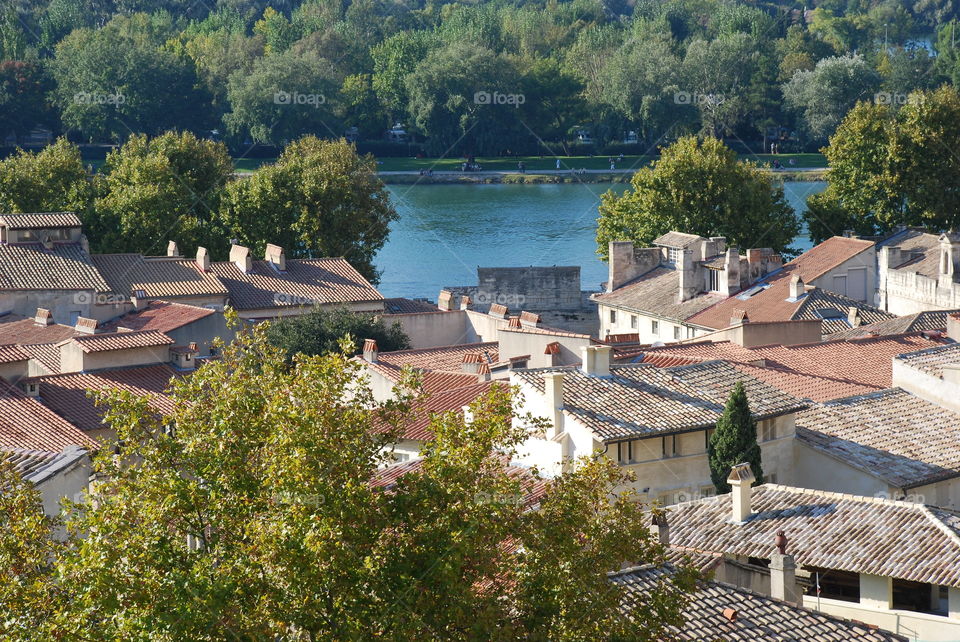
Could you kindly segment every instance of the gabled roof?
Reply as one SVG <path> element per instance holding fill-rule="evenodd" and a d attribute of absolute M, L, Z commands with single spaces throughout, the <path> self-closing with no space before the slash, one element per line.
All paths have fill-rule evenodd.
<path fill-rule="evenodd" d="M 404 424 L 401 438 L 418 441 L 428 441 L 433 439 L 434 435 L 430 429 L 431 417 L 435 413 L 454 412 L 461 412 L 462 408 L 468 405 L 489 391 L 496 382 L 492 381 L 483 381 L 462 387 L 439 391 L 428 395 L 414 402 L 411 409 L 412 416 L 410 421 Z M 499 385 L 505 385 L 502 381 Z"/>
<path fill-rule="evenodd" d="M 917 397 L 899 388 L 894 388 L 872 393 L 839 399 L 811 407 L 797 414 L 797 438 L 814 449 L 861 469 L 895 487 L 907 489 L 950 478 L 960 476 L 960 415 Z"/>
<path fill-rule="evenodd" d="M 879 336 L 929 331 L 941 331 L 947 329 L 947 316 L 960 312 L 960 310 L 942 310 L 926 311 L 898 317 L 887 319 L 836 333 L 830 335 L 829 340 L 860 337 L 873 335 Z"/>
<path fill-rule="evenodd" d="M 777 416 L 805 408 L 805 403 L 747 375 L 726 362 L 712 361 L 693 365 L 662 369 L 643 365 L 611 366 L 611 377 L 588 376 L 576 367 L 547 368 L 515 371 L 516 377 L 543 395 L 545 388 L 543 374 L 555 372 L 564 374 L 563 395 L 563 411 L 588 427 L 599 440 L 606 442 L 676 433 L 712 427 L 720 417 L 730 393 L 737 381 L 744 383 L 752 412 L 759 419 Z"/>
<path fill-rule="evenodd" d="M 725 299 L 721 295 L 713 293 L 704 293 L 682 302 L 677 302 L 679 291 L 679 272 L 673 268 L 660 266 L 635 279 L 611 292 L 595 295 L 593 299 L 604 304 L 627 308 L 663 318 L 681 321 Z"/>
<path fill-rule="evenodd" d="M 83 352 L 90 353 L 161 346 L 174 344 L 174 340 L 162 332 L 151 330 L 146 331 L 120 332 L 77 336 L 65 341 L 78 344 Z"/>
<path fill-rule="evenodd" d="M 232 262 L 219 262 L 211 264 L 211 271 L 217 275 L 229 291 L 231 305 L 238 310 L 262 309 L 284 307 L 297 307 L 314 304 L 331 304 L 355 302 L 380 302 L 385 298 L 355 269 L 344 258 L 322 258 L 318 259 L 287 259 L 284 272 L 278 272 L 266 261 L 252 261 L 251 273 L 244 273 Z"/>
<path fill-rule="evenodd" d="M 731 585 L 712 581 L 700 581 L 693 593 L 686 596 L 689 601 L 682 613 L 683 623 L 681 627 L 669 627 L 662 639 L 695 642 L 844 642 L 849 640 L 876 641 L 907 641 L 905 637 L 862 624 L 791 604 Z M 624 570 L 610 574 L 610 581 L 624 592 L 620 608 L 628 618 L 631 611 L 644 608 L 655 590 L 665 582 L 669 582 L 675 570 L 671 565 L 656 567 L 649 565 Z M 735 609 L 737 618 L 732 622 L 723 616 L 724 609 Z"/>
<path fill-rule="evenodd" d="M 663 246 L 675 248 L 686 248 L 698 242 L 709 240 L 698 235 L 672 231 L 660 236 L 652 241 L 653 245 Z"/>
<path fill-rule="evenodd" d="M 950 343 L 950 344 L 927 348 L 911 352 L 906 352 L 897 356 L 897 360 L 912 368 L 941 379 L 943 375 L 943 366 L 947 365 L 960 364 L 960 343 Z"/>
<path fill-rule="evenodd" d="M 850 298 L 816 288 L 794 301 L 788 300 L 790 281 L 794 275 L 799 275 L 805 284 L 812 281 L 861 253 L 870 250 L 875 244 L 871 241 L 842 237 L 832 237 L 784 265 L 782 269 L 767 275 L 744 292 L 726 299 L 688 318 L 689 323 L 712 329 L 727 328 L 735 311 L 741 310 L 747 313 L 751 321 L 757 322 L 823 318 L 815 311 L 834 307 L 842 314 L 842 318 L 824 322 L 824 335 L 847 329 L 851 326 L 846 321 L 848 307 L 857 307 L 860 311 L 863 322 L 870 323 L 894 316 Z"/>
<path fill-rule="evenodd" d="M 499 342 L 484 342 L 482 343 L 460 344 L 427 348 L 382 352 L 378 354 L 378 362 L 393 367 L 400 368 L 407 365 L 420 369 L 462 373 L 461 365 L 466 355 L 479 355 L 485 358 L 488 353 L 490 363 L 496 363 L 499 359 Z"/>
<path fill-rule="evenodd" d="M 671 544 L 702 550 L 768 559 L 775 548 L 773 544 L 776 533 L 783 529 L 788 539 L 787 552 L 794 556 L 798 565 L 861 573 L 948 586 L 960 587 L 960 516 L 950 511 L 908 502 L 766 484 L 752 488 L 751 515 L 742 523 L 731 522 L 732 507 L 730 494 L 706 498 L 667 507 Z"/>
<path fill-rule="evenodd" d="M 175 257 L 145 257 L 140 254 L 101 254 L 92 256 L 93 263 L 97 266 L 109 284 L 109 291 L 127 297 L 132 296 L 136 290 L 143 290 L 148 298 L 157 298 L 205 296 L 227 297 L 227 289 L 213 273 L 201 271 L 195 260 Z"/>
<path fill-rule="evenodd" d="M 212 309 L 166 301 L 150 301 L 148 305 L 142 310 L 131 312 L 123 316 L 108 322 L 101 327 L 102 332 L 112 332 L 121 327 L 136 331 L 155 330 L 161 332 L 168 332 L 192 323 L 215 313 Z"/>
<path fill-rule="evenodd" d="M 166 394 L 172 378 L 183 375 L 167 364 L 103 370 L 92 373 L 74 373 L 37 377 L 28 381 L 39 383 L 39 400 L 47 407 L 82 430 L 93 430 L 103 428 L 102 420 L 105 408 L 96 406 L 95 400 L 88 396 L 87 391 L 105 391 L 115 389 L 128 391 L 138 396 L 149 398 L 149 406 L 159 413 L 170 413 L 173 409 L 173 402 Z"/>
<path fill-rule="evenodd" d="M 81 227 L 81 222 L 76 214 L 68 212 L 58 213 L 38 213 L 4 214 L 0 215 L 0 225 L 13 229 L 44 229 Z"/>
<path fill-rule="evenodd" d="M 903 260 L 899 264 L 888 266 L 892 269 L 901 270 L 905 272 L 914 272 L 933 279 L 937 279 L 939 274 L 939 235 L 929 233 L 921 229 L 911 228 L 892 236 L 877 245 L 899 247 L 902 253 Z"/>
<path fill-rule="evenodd" d="M 33 398 L 25 396 L 20 390 L 0 379 L 0 450 L 26 449 L 58 452 L 69 446 L 81 446 L 85 448 L 95 449 L 100 446 L 76 427 L 62 418 Z"/>
<path fill-rule="evenodd" d="M 109 291 L 108 285 L 89 256 L 78 243 L 55 243 L 52 250 L 46 250 L 41 243 L 29 243 L 25 244 L 0 244 L 0 290 L 85 290 L 99 292 Z"/>
<path fill-rule="evenodd" d="M 23 344 L 56 343 L 80 334 L 73 326 L 53 323 L 49 325 L 44 325 L 36 323 L 33 317 L 24 317 L 19 315 L 9 314 L 0 316 L 0 345 Z"/>

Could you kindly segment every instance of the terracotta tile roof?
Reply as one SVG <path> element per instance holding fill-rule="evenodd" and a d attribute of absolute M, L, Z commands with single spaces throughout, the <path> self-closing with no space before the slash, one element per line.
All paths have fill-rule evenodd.
<path fill-rule="evenodd" d="M 461 412 L 462 408 L 488 392 L 495 383 L 491 381 L 485 381 L 458 388 L 440 391 L 430 394 L 413 404 L 411 420 L 403 426 L 402 438 L 417 441 L 428 441 L 433 439 L 434 435 L 430 428 L 432 414 L 450 412 Z"/>
<path fill-rule="evenodd" d="M 913 503 L 767 484 L 752 488 L 752 514 L 741 524 L 731 522 L 731 496 L 726 494 L 667 507 L 671 543 L 699 550 L 769 559 L 777 530 L 784 530 L 789 540 L 787 551 L 794 556 L 798 565 L 840 570 L 956 587 L 960 586 L 960 516 L 945 510 Z"/>
<path fill-rule="evenodd" d="M 90 353 L 169 345 L 174 343 L 173 339 L 161 332 L 153 330 L 122 332 L 77 336 L 69 340 L 78 344 L 83 352 Z"/>
<path fill-rule="evenodd" d="M 44 344 L 24 345 L 18 346 L 29 354 L 31 358 L 38 362 L 51 374 L 60 372 L 60 349 L 57 344 L 49 343 Z"/>
<path fill-rule="evenodd" d="M 427 370 L 420 370 L 423 392 L 430 393 L 436 393 L 441 391 L 466 387 L 478 382 L 477 374 L 447 372 Z M 377 372 L 394 382 L 398 382 L 402 374 L 402 367 L 394 366 L 381 363 L 370 363 L 363 361 L 365 365 L 372 370 Z"/>
<path fill-rule="evenodd" d="M 343 258 L 322 258 L 318 259 L 286 260 L 286 272 L 279 273 L 265 261 L 253 261 L 250 274 L 245 274 L 233 262 L 219 262 L 211 264 L 211 270 L 218 276 L 229 291 L 231 305 L 239 310 L 243 310 L 323 304 L 357 302 L 382 302 L 384 297 Z"/>
<path fill-rule="evenodd" d="M 960 475 L 960 415 L 921 399 L 899 388 L 846 398 L 814 406 L 798 414 L 796 419 L 798 439 L 815 449 L 861 469 L 895 487 L 907 489 Z"/>
<path fill-rule="evenodd" d="M 499 359 L 499 342 L 485 342 L 483 343 L 461 344 L 428 348 L 385 352 L 378 353 L 378 362 L 385 365 L 400 368 L 406 365 L 420 369 L 461 373 L 464 356 L 470 354 L 478 355 L 485 358 L 488 353 L 490 362 L 496 363 Z"/>
<path fill-rule="evenodd" d="M 589 339 L 592 337 L 589 334 L 577 333 L 541 325 L 540 327 L 526 326 L 520 325 L 519 327 L 501 328 L 500 331 L 520 332 L 529 334 L 548 335 L 573 338 L 580 338 Z"/>
<path fill-rule="evenodd" d="M 53 250 L 44 250 L 43 244 L 0 244 L 0 290 L 89 290 L 97 292 L 107 292 L 109 287 L 88 254 L 76 243 L 55 243 Z"/>
<path fill-rule="evenodd" d="M 137 289 L 143 290 L 147 297 L 154 298 L 200 296 L 225 296 L 229 293 L 223 283 L 211 272 L 202 272 L 198 267 L 195 260 L 171 257 L 145 257 L 139 254 L 102 254 L 92 256 L 93 261 L 108 282 L 110 291 L 123 296 L 132 296 Z"/>
<path fill-rule="evenodd" d="M 629 438 L 676 433 L 713 426 L 722 413 L 730 392 L 737 380 L 744 383 L 752 411 L 757 418 L 766 418 L 793 412 L 806 407 L 805 403 L 747 375 L 725 362 L 713 361 L 692 365 L 663 369 L 645 365 L 611 366 L 611 377 L 591 377 L 572 367 L 519 370 L 514 373 L 516 377 L 543 395 L 544 389 L 543 375 L 550 372 L 564 373 L 563 411 L 588 427 L 601 440 L 606 442 Z"/>
<path fill-rule="evenodd" d="M 952 343 L 947 345 L 943 345 L 901 354 L 897 357 L 898 361 L 932 376 L 942 378 L 944 365 L 960 364 L 960 343 Z"/>
<path fill-rule="evenodd" d="M 660 236 L 652 241 L 652 245 L 657 245 L 678 248 L 686 248 L 696 243 L 709 240 L 698 235 L 672 231 Z"/>
<path fill-rule="evenodd" d="M 388 314 L 408 314 L 430 312 L 442 312 L 437 306 L 431 303 L 407 298 L 388 298 L 384 300 L 384 312 Z"/>
<path fill-rule="evenodd" d="M 681 627 L 669 627 L 662 638 L 674 641 L 705 642 L 788 642 L 904 641 L 908 638 L 862 624 L 791 604 L 728 584 L 702 580 L 688 597 L 689 601 L 682 613 L 683 623 Z M 645 566 L 626 569 L 610 575 L 610 581 L 623 591 L 621 610 L 629 617 L 629 613 L 648 604 L 653 592 L 665 582 L 669 582 L 674 570 L 669 564 L 662 567 Z M 736 619 L 731 622 L 724 617 L 723 610 L 729 608 L 736 610 Z"/>
<path fill-rule="evenodd" d="M 192 323 L 215 313 L 212 309 L 166 301 L 151 301 L 143 310 L 132 312 L 104 324 L 100 329 L 104 332 L 112 332 L 121 327 L 136 331 L 147 330 L 155 330 L 161 332 L 168 332 Z"/>
<path fill-rule="evenodd" d="M 173 409 L 173 401 L 165 394 L 172 378 L 184 375 L 172 367 L 164 364 L 148 366 L 103 370 L 92 373 L 75 373 L 38 377 L 28 380 L 39 383 L 39 399 L 44 405 L 82 430 L 93 430 L 103 428 L 102 418 L 105 408 L 95 406 L 95 400 L 87 396 L 87 391 L 105 391 L 113 389 L 125 390 L 142 397 L 148 397 L 150 407 L 161 413 L 170 413 Z"/>
<path fill-rule="evenodd" d="M 8 450 L 16 448 L 59 452 L 68 446 L 79 446 L 96 449 L 99 445 L 76 427 L 33 398 L 25 396 L 20 390 L 0 380 L 0 449 Z"/>
<path fill-rule="evenodd" d="M 695 568 L 706 576 L 708 576 L 724 561 L 724 557 L 721 553 L 697 551 L 686 549 L 680 547 L 668 546 L 665 551 L 665 558 L 666 562 L 677 565 L 684 564 L 692 564 Z"/>
<path fill-rule="evenodd" d="M 0 225 L 13 229 L 20 229 L 81 227 L 81 222 L 76 214 L 68 212 L 58 213 L 38 213 L 4 214 L 0 215 Z"/>
<path fill-rule="evenodd" d="M 28 360 L 31 356 L 18 346 L 12 345 L 2 345 L 0 348 L 0 363 L 14 363 Z"/>
<path fill-rule="evenodd" d="M 947 325 L 947 316 L 960 310 L 937 310 L 921 312 L 871 323 L 830 335 L 829 340 L 857 337 L 871 335 L 888 335 L 927 331 L 945 330 Z"/>
<path fill-rule="evenodd" d="M 48 343 L 56 343 L 79 334 L 74 327 L 60 324 L 41 325 L 36 323 L 32 317 L 28 318 L 12 314 L 0 316 L 0 345 Z"/>
<path fill-rule="evenodd" d="M 814 375 L 783 368 L 753 366 L 745 364 L 734 364 L 737 369 L 786 393 L 798 398 L 820 402 L 847 396 L 869 393 L 881 389 L 879 386 L 854 382 L 849 380 L 831 377 Z"/>
<path fill-rule="evenodd" d="M 796 301 L 788 301 L 790 279 L 798 273 L 806 284 L 857 255 L 872 248 L 874 242 L 844 237 L 832 237 L 784 265 L 782 269 L 768 275 L 741 293 L 728 298 L 688 318 L 689 323 L 712 329 L 727 328 L 735 310 L 744 310 L 752 321 L 757 322 L 822 318 L 816 311 L 835 307 L 842 315 L 842 319 L 824 322 L 824 336 L 851 327 L 846 323 L 847 309 L 851 306 L 858 307 L 866 324 L 894 316 L 860 302 L 814 287 Z"/>
<path fill-rule="evenodd" d="M 592 298 L 601 303 L 638 311 L 667 319 L 684 320 L 724 300 L 720 294 L 701 294 L 681 303 L 676 302 L 679 292 L 679 272 L 671 268 L 662 266 L 652 270 L 611 292 L 596 295 Z"/>
<path fill-rule="evenodd" d="M 814 392 L 831 380 L 838 386 L 836 395 L 826 398 L 836 398 L 868 391 L 847 386 L 864 386 L 875 389 L 889 388 L 892 384 L 892 360 L 900 354 L 947 345 L 948 339 L 912 334 L 870 338 L 802 344 L 790 346 L 774 345 L 745 348 L 731 342 L 716 342 L 702 341 L 620 351 L 617 359 L 626 362 L 649 362 L 657 365 L 720 359 L 742 364 L 753 364 L 824 379 L 828 382 L 810 381 L 812 394 L 802 395 L 815 400 L 826 400 L 822 393 Z M 761 378 L 771 383 L 776 373 L 768 373 Z M 801 380 L 795 378 L 790 385 L 805 387 Z M 955 358 L 960 362 L 960 353 Z"/>

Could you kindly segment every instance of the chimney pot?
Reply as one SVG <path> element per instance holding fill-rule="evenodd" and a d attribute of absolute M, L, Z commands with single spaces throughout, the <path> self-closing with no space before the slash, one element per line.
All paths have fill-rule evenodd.
<path fill-rule="evenodd" d="M 365 339 L 362 351 L 364 360 L 370 363 L 377 363 L 378 359 L 378 348 L 376 340 L 372 339 Z"/>
<path fill-rule="evenodd" d="M 738 613 L 736 609 L 730 608 L 725 608 L 722 612 L 724 618 L 730 622 L 736 622 Z"/>
<path fill-rule="evenodd" d="M 802 599 L 796 585 L 796 564 L 793 556 L 786 554 L 785 550 L 788 540 L 784 531 L 780 529 L 777 533 L 774 542 L 778 550 L 771 555 L 769 567 L 771 580 L 771 596 L 790 603 L 802 605 Z"/>
<path fill-rule="evenodd" d="M 49 309 L 42 308 L 38 308 L 36 312 L 35 319 L 36 324 L 45 326 L 53 324 L 53 319 L 52 314 Z"/>

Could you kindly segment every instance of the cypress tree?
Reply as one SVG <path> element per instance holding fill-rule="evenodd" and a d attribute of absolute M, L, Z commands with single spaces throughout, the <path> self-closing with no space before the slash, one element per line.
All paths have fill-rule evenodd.
<path fill-rule="evenodd" d="M 731 490 L 727 480 L 732 466 L 740 463 L 749 462 L 757 484 L 763 483 L 763 476 L 761 464 L 761 451 L 757 441 L 757 428 L 750 409 L 743 382 L 737 382 L 730 394 L 723 413 L 717 424 L 708 446 L 708 454 L 711 478 L 718 493 L 727 493 Z"/>

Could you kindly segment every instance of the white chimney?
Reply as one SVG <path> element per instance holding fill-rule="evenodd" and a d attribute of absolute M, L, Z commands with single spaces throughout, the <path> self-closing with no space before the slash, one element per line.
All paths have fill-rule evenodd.
<path fill-rule="evenodd" d="M 203 272 L 209 272 L 210 268 L 210 260 L 208 250 L 203 246 L 197 248 L 196 261 L 198 269 Z"/>
<path fill-rule="evenodd" d="M 581 348 L 582 363 L 580 370 L 589 376 L 606 377 L 610 376 L 610 367 L 612 346 L 585 346 Z"/>
<path fill-rule="evenodd" d="M 266 244 L 265 259 L 275 271 L 281 272 L 285 272 L 286 268 L 285 263 L 285 253 L 283 248 L 274 244 Z"/>
<path fill-rule="evenodd" d="M 54 321 L 50 310 L 43 308 L 37 308 L 35 316 L 35 324 L 45 326 L 52 325 Z"/>
<path fill-rule="evenodd" d="M 744 522 L 751 515 L 751 506 L 752 484 L 756 480 L 749 463 L 741 463 L 733 466 L 727 480 L 731 486 L 732 506 L 732 520 L 735 524 Z"/>
<path fill-rule="evenodd" d="M 783 530 L 777 532 L 775 543 L 778 550 L 771 555 L 769 567 L 771 580 L 771 596 L 792 604 L 802 605 L 796 581 L 796 564 L 793 556 L 786 554 L 786 546 L 788 541 Z"/>
<path fill-rule="evenodd" d="M 791 278 L 789 286 L 789 296 L 791 300 L 797 300 L 805 294 L 805 285 L 799 274 L 794 274 Z"/>
<path fill-rule="evenodd" d="M 444 289 L 440 291 L 438 298 L 438 307 L 440 310 L 449 311 L 453 310 L 455 306 L 455 296 L 451 291 Z"/>
<path fill-rule="evenodd" d="M 467 295 L 463 295 L 460 300 L 460 310 L 468 310 L 472 304 L 472 299 Z"/>
<path fill-rule="evenodd" d="M 75 330 L 80 333 L 87 334 L 95 334 L 98 323 L 95 319 L 82 317 L 78 317 L 75 326 Z"/>
<path fill-rule="evenodd" d="M 848 315 L 847 320 L 852 329 L 861 326 L 862 321 L 860 317 L 860 311 L 858 307 L 854 306 L 850 306 L 848 309 Z"/>
<path fill-rule="evenodd" d="M 546 400 L 551 409 L 551 428 L 547 438 L 553 438 L 560 434 L 564 431 L 564 420 L 562 411 L 563 405 L 564 381 L 564 374 L 561 372 L 551 372 L 544 374 L 545 394 Z"/>
<path fill-rule="evenodd" d="M 665 546 L 669 546 L 669 525 L 666 512 L 661 512 L 653 516 L 652 525 L 652 529 L 655 529 L 655 535 L 657 536 L 659 543 Z"/>
<path fill-rule="evenodd" d="M 363 347 L 363 356 L 364 360 L 370 363 L 377 363 L 378 359 L 378 348 L 376 340 L 372 339 L 365 339 Z"/>
<path fill-rule="evenodd" d="M 241 272 L 246 273 L 250 273 L 252 269 L 252 261 L 249 249 L 243 246 L 237 245 L 231 245 L 229 258 L 230 262 L 234 263 Z"/>
<path fill-rule="evenodd" d="M 168 241 L 167 254 L 168 257 L 179 257 L 180 255 L 178 246 L 176 242 L 172 240 Z"/>

